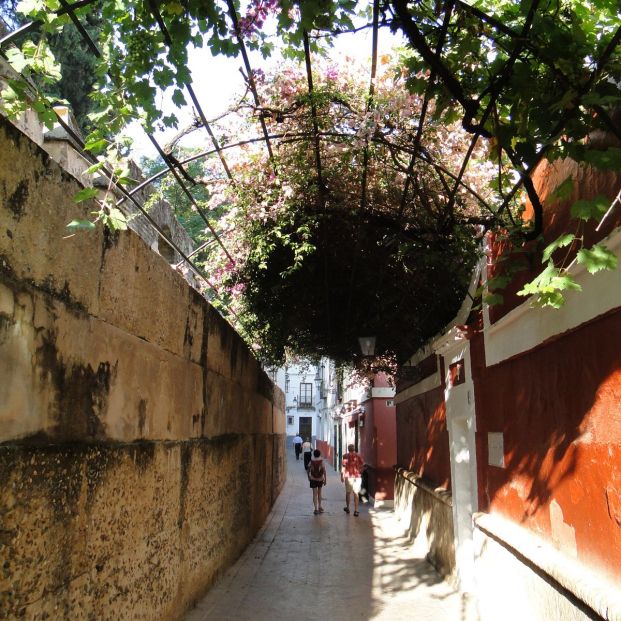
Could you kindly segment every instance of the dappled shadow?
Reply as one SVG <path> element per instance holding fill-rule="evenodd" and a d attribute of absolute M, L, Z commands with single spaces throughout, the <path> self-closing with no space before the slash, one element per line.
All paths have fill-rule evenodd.
<path fill-rule="evenodd" d="M 437 572 L 452 582 L 455 567 L 453 521 L 451 498 L 450 492 L 442 489 L 434 489 L 422 479 L 410 472 L 399 470 L 396 478 L 395 495 L 399 517 L 408 545 L 413 546 L 415 551 L 433 565 Z"/>
<path fill-rule="evenodd" d="M 435 486 L 450 488 L 450 461 L 448 432 L 446 424 L 444 397 L 441 386 L 400 404 L 397 413 L 397 436 L 399 440 L 397 447 L 397 460 L 399 465 L 416 474 L 423 477 Z"/>
<path fill-rule="evenodd" d="M 533 519 L 547 531 L 549 517 L 547 510 L 540 515 L 542 507 L 547 509 L 553 499 L 579 512 L 591 511 L 601 499 L 587 498 L 581 488 L 574 483 L 575 475 L 588 466 L 590 486 L 599 481 L 604 486 L 612 474 L 605 453 L 605 430 L 610 424 L 610 408 L 618 407 L 613 391 L 619 382 L 621 327 L 616 316 L 610 315 L 565 335 L 550 346 L 545 346 L 502 364 L 487 368 L 485 382 L 477 385 L 477 411 L 486 413 L 479 426 L 479 477 L 487 505 L 526 521 Z M 485 466 L 487 459 L 486 432 L 503 430 L 505 462 L 504 469 Z M 607 514 L 605 505 L 598 508 Z M 601 435 L 597 442 L 594 434 Z"/>
<path fill-rule="evenodd" d="M 238 562 L 187 617 L 185 621 L 201 621 L 221 619 L 286 620 L 316 616 L 324 612 L 337 619 L 409 619 L 415 609 L 419 620 L 461 621 L 459 597 L 424 558 L 416 554 L 408 536 L 400 526 L 391 510 L 375 510 L 364 504 L 358 518 L 343 512 L 344 489 L 333 469 L 329 468 L 324 500 L 325 514 L 313 516 L 311 493 L 302 465 L 289 454 L 288 481 L 263 529 Z"/>

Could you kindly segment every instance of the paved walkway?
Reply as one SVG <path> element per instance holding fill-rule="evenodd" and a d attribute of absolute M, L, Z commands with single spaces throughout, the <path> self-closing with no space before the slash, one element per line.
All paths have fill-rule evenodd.
<path fill-rule="evenodd" d="M 274 621 L 331 619 L 335 621 L 370 620 L 462 621 L 460 598 L 448 585 L 440 580 L 429 564 L 413 554 L 392 512 L 362 505 L 359 518 L 344 513 L 344 489 L 337 474 L 329 465 L 323 515 L 314 516 L 311 493 L 302 463 L 290 455 L 288 465 L 288 481 L 261 531 L 237 562 L 186 617 L 186 621 Z"/>

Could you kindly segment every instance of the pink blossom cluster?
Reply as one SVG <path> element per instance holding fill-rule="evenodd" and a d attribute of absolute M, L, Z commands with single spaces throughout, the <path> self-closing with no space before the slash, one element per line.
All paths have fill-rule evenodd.
<path fill-rule="evenodd" d="M 260 31 L 270 13 L 274 13 L 278 10 L 279 6 L 278 0 L 251 0 L 245 16 L 241 17 L 238 22 L 239 30 L 239 34 L 243 37 L 248 38 Z"/>
<path fill-rule="evenodd" d="M 315 170 L 310 140 L 297 140 L 296 133 L 309 132 L 308 82 L 304 65 L 284 62 L 266 75 L 260 69 L 253 72 L 262 106 L 271 113 L 264 116 L 270 132 L 278 122 L 277 132 L 292 136 L 273 143 L 276 165 L 269 160 L 265 146 L 259 139 L 227 152 L 227 161 L 235 180 L 233 185 L 222 175 L 217 157 L 210 159 L 208 209 L 217 221 L 219 234 L 234 263 L 215 244 L 207 269 L 214 284 L 228 295 L 231 308 L 242 314 L 244 306 L 244 287 L 238 275 L 253 251 L 258 223 L 276 222 L 288 212 L 314 202 Z M 360 172 L 364 152 L 370 153 L 368 168 L 368 201 L 378 210 L 401 199 L 405 176 L 394 164 L 409 165 L 409 151 L 397 152 L 396 146 L 411 147 L 421 118 L 422 98 L 406 90 L 406 76 L 398 72 L 390 56 L 383 55 L 377 72 L 373 98 L 369 98 L 369 68 L 350 57 L 339 65 L 320 57 L 313 59 L 313 73 L 320 127 L 327 134 L 321 145 L 323 171 L 330 189 L 330 200 L 336 205 L 358 204 L 360 199 Z M 432 102 L 425 116 L 424 154 L 456 175 L 459 171 L 470 140 L 460 125 L 440 126 L 434 120 L 435 109 Z M 493 191 L 488 184 L 494 173 L 494 163 L 489 160 L 485 141 L 479 140 L 463 178 L 466 183 L 486 199 Z M 233 124 L 228 118 L 221 132 L 240 139 L 257 135 L 256 107 L 249 105 L 240 108 Z M 278 7 L 280 0 L 250 0 L 251 7 L 241 24 L 250 35 L 262 26 L 269 12 Z M 461 208 L 476 214 L 479 206 L 469 193 L 457 189 Z M 430 166 L 422 157 L 415 160 L 416 175 L 426 175 Z M 394 158 L 388 157 L 382 139 L 395 145 Z M 437 192 L 438 205 L 446 198 L 441 187 Z M 382 361 L 383 369 L 391 369 L 392 360 Z M 331 131 L 338 132 L 339 136 L 328 136 Z"/>
<path fill-rule="evenodd" d="M 213 278 L 217 280 L 221 280 L 232 272 L 234 268 L 234 264 L 230 261 L 222 266 L 217 267 L 213 270 L 212 274 Z"/>
<path fill-rule="evenodd" d="M 339 76 L 339 73 L 338 68 L 335 64 L 331 64 L 326 68 L 325 75 L 326 80 L 331 81 L 336 81 Z"/>

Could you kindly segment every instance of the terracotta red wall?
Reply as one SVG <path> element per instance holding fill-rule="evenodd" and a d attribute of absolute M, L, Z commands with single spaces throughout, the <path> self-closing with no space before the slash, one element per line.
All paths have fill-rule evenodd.
<path fill-rule="evenodd" d="M 360 452 L 368 467 L 369 483 L 370 494 L 377 500 L 392 500 L 394 496 L 394 466 L 397 462 L 396 421 L 396 408 L 387 406 L 386 397 L 371 399 L 365 402 L 364 426 L 359 428 L 360 434 L 359 448 Z"/>
<path fill-rule="evenodd" d="M 398 465 L 412 471 L 428 480 L 435 487 L 444 487 L 450 490 L 450 459 L 448 435 L 446 421 L 443 388 L 440 387 L 397 404 L 396 433 L 398 439 L 397 450 L 397 461 Z"/>
<path fill-rule="evenodd" d="M 475 366 L 475 387 L 477 419 L 479 497 L 481 510 L 501 513 L 544 536 L 562 549 L 571 553 L 574 539 L 578 558 L 621 579 L 621 311 L 616 311 L 519 357 L 486 369 Z M 504 432 L 505 468 L 487 466 L 487 432 Z"/>
<path fill-rule="evenodd" d="M 325 465 L 333 465 L 333 447 L 329 445 L 326 441 L 320 440 L 316 440 L 316 448 L 320 450 L 322 454 L 324 461 Z"/>

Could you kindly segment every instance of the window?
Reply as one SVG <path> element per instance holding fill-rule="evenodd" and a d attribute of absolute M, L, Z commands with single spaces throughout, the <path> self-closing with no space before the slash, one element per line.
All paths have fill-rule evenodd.
<path fill-rule="evenodd" d="M 312 383 L 300 383 L 300 394 L 299 407 L 312 407 Z"/>
<path fill-rule="evenodd" d="M 288 374 L 286 374 L 285 377 L 285 393 L 287 393 L 289 392 L 290 384 L 290 379 Z"/>
<path fill-rule="evenodd" d="M 287 425 L 291 426 L 294 425 L 294 416 L 287 416 Z"/>
<path fill-rule="evenodd" d="M 464 360 L 462 359 L 454 363 L 449 366 L 450 380 L 451 386 L 455 386 L 461 384 L 465 382 L 465 375 Z"/>

